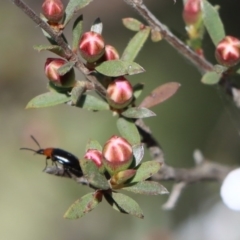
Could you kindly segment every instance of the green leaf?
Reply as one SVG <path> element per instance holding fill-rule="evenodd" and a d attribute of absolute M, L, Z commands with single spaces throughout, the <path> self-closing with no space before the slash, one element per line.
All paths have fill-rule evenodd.
<path fill-rule="evenodd" d="M 135 35 L 130 41 L 124 51 L 122 55 L 121 60 L 126 61 L 134 61 L 134 60 L 140 51 L 146 41 L 148 37 L 150 32 L 150 28 L 149 27 L 145 27 L 145 28 L 136 33 Z"/>
<path fill-rule="evenodd" d="M 117 127 L 122 137 L 123 137 L 128 140 L 128 142 L 132 145 L 139 144 L 141 141 L 139 133 L 137 128 L 133 121 L 130 119 L 128 119 L 121 117 L 117 119 Z"/>
<path fill-rule="evenodd" d="M 149 178 L 160 170 L 161 166 L 161 164 L 159 162 L 155 161 L 148 161 L 141 164 L 136 168 L 137 170 L 137 171 L 134 177 L 131 179 L 130 183 L 138 182 L 143 181 Z"/>
<path fill-rule="evenodd" d="M 90 160 L 82 159 L 80 161 L 80 165 L 81 167 L 85 178 L 88 180 L 89 184 L 95 188 L 104 190 L 108 190 L 110 187 L 108 182 L 104 175 L 103 175 L 100 173 L 98 168 L 94 162 Z"/>
<path fill-rule="evenodd" d="M 143 107 L 148 108 L 155 106 L 165 101 L 171 97 L 176 93 L 180 86 L 180 84 L 176 82 L 170 82 L 159 86 L 156 88 L 146 97 L 144 99 L 140 104 L 139 107 Z"/>
<path fill-rule="evenodd" d="M 156 116 L 156 114 L 150 110 L 146 108 L 142 107 L 131 107 L 133 108 L 129 108 L 123 112 L 122 113 L 123 116 L 129 118 L 133 118 L 137 119 L 140 118 L 144 118 Z"/>
<path fill-rule="evenodd" d="M 62 77 L 64 75 L 72 69 L 73 69 L 73 67 L 75 63 L 70 61 L 68 62 L 60 67 L 60 68 L 57 69 L 57 71 Z"/>
<path fill-rule="evenodd" d="M 43 51 L 45 50 L 50 51 L 62 57 L 66 56 L 65 55 L 63 50 L 60 46 L 56 45 L 34 45 L 33 48 L 39 52 Z"/>
<path fill-rule="evenodd" d="M 115 77 L 125 75 L 132 75 L 144 72 L 145 70 L 138 64 L 134 62 L 129 61 L 115 60 L 110 60 L 102 63 L 95 68 L 96 71 L 106 76 L 113 77 Z"/>
<path fill-rule="evenodd" d="M 144 149 L 143 144 L 140 143 L 140 144 L 133 145 L 132 147 L 134 159 L 134 167 L 138 166 L 143 158 L 144 154 Z"/>
<path fill-rule="evenodd" d="M 216 84 L 218 83 L 221 78 L 221 75 L 218 74 L 214 71 L 210 72 L 208 72 L 204 74 L 201 80 L 202 83 L 211 85 Z"/>
<path fill-rule="evenodd" d="M 137 84 L 133 86 L 133 90 L 134 98 L 137 99 L 141 94 L 143 90 L 144 86 L 144 84 L 140 83 Z"/>
<path fill-rule="evenodd" d="M 98 141 L 90 139 L 87 144 L 86 148 L 86 152 L 88 149 L 95 149 L 101 151 L 102 151 L 102 147 Z"/>
<path fill-rule="evenodd" d="M 56 45 L 57 43 L 56 42 L 45 30 L 41 29 L 43 33 L 43 34 L 52 45 Z M 40 17 L 46 24 L 48 20 L 46 18 L 41 12 L 40 15 Z"/>
<path fill-rule="evenodd" d="M 45 107 L 54 106 L 60 104 L 65 103 L 71 100 L 70 96 L 68 96 L 68 95 L 55 92 L 49 92 L 42 94 L 35 97 L 27 104 L 26 109 L 33 108 L 41 108 Z"/>
<path fill-rule="evenodd" d="M 68 23 L 73 17 L 75 13 L 90 3 L 93 0 L 70 0 L 66 8 L 65 13 L 66 15 L 64 21 L 63 26 L 66 26 Z"/>
<path fill-rule="evenodd" d="M 138 31 L 144 26 L 143 23 L 142 23 L 139 21 L 133 18 L 123 18 L 122 21 L 124 26 L 128 29 L 134 31 Z"/>
<path fill-rule="evenodd" d="M 86 90 L 85 82 L 81 81 L 76 82 L 78 83 L 76 87 L 75 85 L 72 89 L 71 94 L 71 99 L 73 104 L 76 105 L 77 105 L 81 98 L 83 94 Z"/>
<path fill-rule="evenodd" d="M 204 24 L 215 46 L 225 37 L 225 32 L 223 24 L 221 20 L 218 12 L 208 1 L 204 0 L 202 2 L 202 6 L 203 18 Z"/>
<path fill-rule="evenodd" d="M 98 198 L 100 197 L 96 197 L 97 193 L 89 193 L 79 199 L 71 205 L 64 215 L 64 218 L 69 219 L 77 219 L 82 217 L 87 213 L 93 210 L 101 201 L 102 200 Z"/>
<path fill-rule="evenodd" d="M 75 53 L 77 53 L 79 46 L 79 42 L 82 34 L 83 28 L 83 17 L 81 14 L 75 21 L 73 25 L 73 29 L 72 32 L 73 36 L 72 45 L 72 51 Z"/>
<path fill-rule="evenodd" d="M 76 106 L 81 108 L 94 111 L 109 110 L 109 105 L 108 103 L 103 101 L 100 99 L 88 94 L 84 94 L 86 95 L 82 95 L 78 102 Z"/>
<path fill-rule="evenodd" d="M 113 192 L 111 193 L 106 193 L 104 194 L 105 198 L 108 202 L 113 208 L 114 209 L 122 213 L 124 213 L 132 215 L 139 218 L 143 218 L 144 216 L 142 211 L 138 204 L 131 198 L 125 195 L 120 193 Z"/>
<path fill-rule="evenodd" d="M 101 34 L 102 34 L 103 26 L 102 22 L 101 22 L 100 18 L 97 18 L 92 25 L 90 30 L 96 33 Z"/>
<path fill-rule="evenodd" d="M 159 183 L 158 182 L 148 181 L 142 181 L 137 183 L 126 185 L 128 186 L 121 188 L 124 190 L 130 191 L 134 193 L 141 194 L 149 195 L 153 195 L 168 194 L 169 193 L 166 188 Z"/>

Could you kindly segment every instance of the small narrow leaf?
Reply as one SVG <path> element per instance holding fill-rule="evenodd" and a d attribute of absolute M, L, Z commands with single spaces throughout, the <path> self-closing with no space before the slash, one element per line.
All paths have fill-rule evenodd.
<path fill-rule="evenodd" d="M 101 151 L 102 151 L 102 147 L 98 141 L 90 139 L 87 144 L 86 149 L 86 151 L 90 149 L 95 149 Z"/>
<path fill-rule="evenodd" d="M 208 72 L 204 74 L 201 80 L 202 83 L 211 85 L 216 84 L 218 83 L 221 78 L 221 75 L 218 74 L 214 71 L 210 72 Z"/>
<path fill-rule="evenodd" d="M 206 0 L 202 0 L 204 1 L 201 1 L 202 6 L 203 18 L 204 24 L 215 46 L 225 37 L 225 32 L 223 24 L 221 20 L 218 11 Z"/>
<path fill-rule="evenodd" d="M 33 48 L 39 52 L 43 51 L 45 50 L 50 51 L 62 57 L 66 56 L 65 55 L 63 50 L 60 46 L 56 45 L 34 45 Z"/>
<path fill-rule="evenodd" d="M 156 114 L 150 110 L 146 108 L 142 107 L 131 107 L 133 108 L 129 108 L 123 112 L 122 113 L 123 116 L 127 118 L 132 118 L 136 119 L 140 118 L 144 118 L 156 116 Z"/>
<path fill-rule="evenodd" d="M 129 61 L 115 60 L 109 60 L 111 61 L 106 61 L 102 63 L 95 68 L 95 70 L 102 74 L 106 76 L 113 77 L 115 77 L 125 75 L 132 75 L 144 72 L 145 70 L 138 64 L 134 62 Z"/>
<path fill-rule="evenodd" d="M 68 62 L 60 67 L 60 68 L 57 69 L 57 71 L 62 77 L 64 75 L 72 69 L 75 63 L 70 61 L 71 62 Z"/>
<path fill-rule="evenodd" d="M 122 137 L 126 138 L 129 142 L 132 145 L 139 144 L 141 141 L 140 136 L 138 130 L 136 126 L 132 120 L 121 117 L 117 119 L 117 127 Z"/>
<path fill-rule="evenodd" d="M 114 209 L 122 213 L 124 213 L 132 215 L 139 218 L 143 218 L 144 216 L 142 211 L 138 204 L 131 198 L 123 194 L 119 193 L 111 192 L 113 193 L 107 193 L 104 195 L 106 200 L 108 201 L 108 202 L 113 208 Z"/>
<path fill-rule="evenodd" d="M 94 22 L 91 27 L 91 31 L 95 32 L 99 34 L 102 34 L 103 26 L 102 22 L 101 22 L 100 18 L 97 18 Z"/>
<path fill-rule="evenodd" d="M 48 92 L 43 94 L 42 94 L 35 97 L 27 104 L 26 109 L 33 108 L 41 108 L 46 107 L 53 106 L 67 102 L 71 100 L 70 96 L 68 96 L 68 95 L 55 92 Z"/>
<path fill-rule="evenodd" d="M 66 14 L 63 25 L 66 26 L 68 23 L 73 17 L 75 13 L 90 3 L 93 0 L 70 0 L 66 8 L 65 13 Z"/>
<path fill-rule="evenodd" d="M 41 29 L 43 33 L 43 34 L 52 45 L 56 45 L 57 43 L 56 42 L 45 30 Z M 41 12 L 40 15 L 40 17 L 46 24 L 48 20 L 46 18 Z"/>
<path fill-rule="evenodd" d="M 81 108 L 94 111 L 109 110 L 109 105 L 108 103 L 103 101 L 100 99 L 88 94 L 84 94 L 86 95 L 82 95 L 78 102 L 76 106 Z"/>
<path fill-rule="evenodd" d="M 134 184 L 130 184 L 125 187 L 121 188 L 124 190 L 130 191 L 134 193 L 141 194 L 150 195 L 154 195 L 167 194 L 169 193 L 166 188 L 159 183 L 158 182 L 148 181 L 142 181 Z"/>
<path fill-rule="evenodd" d="M 69 219 L 77 219 L 82 217 L 87 213 L 91 211 L 101 202 L 101 198 L 100 198 L 95 195 L 99 194 L 97 192 L 95 193 L 91 193 L 87 194 L 81 198 L 79 199 L 71 205 L 64 215 L 64 218 Z"/>
<path fill-rule="evenodd" d="M 90 185 L 98 189 L 107 190 L 110 188 L 109 184 L 105 176 L 100 173 L 98 168 L 94 162 L 89 160 L 83 159 L 80 160 L 80 165 L 82 169 L 84 176 L 88 181 Z"/>
<path fill-rule="evenodd" d="M 136 19 L 132 18 L 123 18 L 122 21 L 124 26 L 128 29 L 134 31 L 138 31 L 144 26 L 143 23 L 142 23 Z"/>
<path fill-rule="evenodd" d="M 84 83 L 86 82 L 80 81 L 82 82 L 78 81 L 78 85 L 74 87 L 73 88 L 71 92 L 71 99 L 73 104 L 76 105 L 77 105 L 86 89 L 85 85 Z M 84 84 L 81 84 L 82 83 Z"/>
<path fill-rule="evenodd" d="M 83 28 L 83 17 L 81 14 L 75 21 L 73 25 L 73 29 L 72 32 L 73 36 L 72 45 L 72 51 L 75 53 L 77 53 L 79 46 L 79 42 L 82 34 Z"/>
<path fill-rule="evenodd" d="M 161 103 L 173 96 L 176 93 L 180 86 L 180 84 L 175 82 L 171 82 L 162 85 L 158 87 L 151 92 L 149 96 L 148 96 L 140 103 L 139 107 L 142 107 L 149 108 Z"/>
<path fill-rule="evenodd" d="M 148 161 L 141 164 L 136 168 L 137 170 L 136 174 L 135 175 L 131 180 L 131 183 L 143 181 L 149 178 L 160 170 L 161 166 L 161 164 L 159 162 L 155 161 Z"/>
<path fill-rule="evenodd" d="M 134 98 L 137 99 L 141 94 L 143 90 L 144 86 L 144 84 L 140 83 L 137 84 L 133 86 L 133 90 Z"/>
<path fill-rule="evenodd" d="M 143 158 L 144 154 L 144 149 L 143 144 L 140 143 L 140 144 L 133 145 L 132 147 L 134 159 L 134 167 L 138 166 Z"/>
<path fill-rule="evenodd" d="M 130 41 L 124 51 L 122 55 L 121 60 L 126 61 L 134 61 L 134 60 L 140 51 L 146 41 L 148 37 L 150 32 L 150 28 L 149 27 L 145 27 L 145 28 L 136 33 L 135 35 Z"/>

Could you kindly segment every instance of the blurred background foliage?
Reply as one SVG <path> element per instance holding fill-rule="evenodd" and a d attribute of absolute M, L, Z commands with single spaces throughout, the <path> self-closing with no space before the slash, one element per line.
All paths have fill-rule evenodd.
<path fill-rule="evenodd" d="M 220 201 L 218 183 L 201 183 L 188 187 L 181 196 L 175 210 L 168 212 L 162 210 L 161 205 L 167 200 L 167 196 L 131 196 L 138 201 L 144 212 L 145 219 L 141 220 L 115 212 L 104 202 L 91 213 L 77 221 L 64 220 L 62 216 L 69 206 L 78 198 L 91 190 L 78 185 L 73 181 L 47 175 L 41 172 L 45 165 L 44 157 L 33 155 L 29 152 L 19 151 L 20 147 L 37 147 L 29 137 L 32 133 L 43 147 L 57 147 L 62 148 L 80 157 L 84 154 L 85 146 L 89 138 L 96 139 L 103 144 L 112 134 L 118 134 L 114 119 L 109 112 L 93 113 L 64 105 L 38 110 L 25 110 L 26 103 L 33 97 L 46 91 L 47 81 L 43 71 L 45 58 L 54 55 L 48 52 L 40 53 L 33 50 L 32 45 L 47 43 L 38 27 L 14 5 L 9 1 L 2 1 L 0 6 L 0 77 L 0 149 L 1 157 L 0 180 L 0 239 L 16 240 L 69 239 L 74 240 L 107 239 L 138 239 L 187 240 L 240 239 L 239 227 L 235 224 L 229 224 L 229 218 L 236 223 L 240 220 L 240 214 L 229 211 Z M 178 93 L 169 100 L 152 109 L 157 113 L 157 117 L 145 120 L 163 147 L 167 164 L 177 167 L 190 167 L 194 165 L 192 155 L 194 149 L 200 148 L 207 158 L 230 165 L 238 165 L 240 153 L 239 120 L 233 117 L 231 112 L 217 88 L 206 86 L 200 83 L 200 73 L 164 41 L 156 44 L 149 40 L 135 61 L 146 69 L 146 73 L 129 77 L 133 84 L 139 82 L 146 83 L 142 98 L 154 88 L 166 82 L 175 81 L 182 85 Z M 82 11 L 85 21 L 86 32 L 96 17 L 100 17 L 104 25 L 103 35 L 107 43 L 115 46 L 121 53 L 133 34 L 122 26 L 121 19 L 125 17 L 134 17 L 142 21 L 138 15 L 122 1 L 101 0 L 93 2 Z M 181 17 L 182 1 L 177 1 L 176 5 L 170 0 L 157 1 L 149 0 L 145 3 L 159 19 L 173 30 L 185 36 L 184 25 Z M 234 10 L 239 8 L 239 1 L 216 1 L 212 3 L 221 5 L 220 13 L 225 24 L 227 34 L 240 37 L 239 26 L 235 23 L 240 21 L 240 15 Z M 204 45 L 207 57 L 215 64 L 213 45 L 207 36 Z M 29 5 L 38 13 L 43 0 L 28 1 Z M 71 41 L 71 26 L 67 26 L 66 37 Z M 162 183 L 170 190 L 173 183 Z M 149 158 L 147 151 L 145 159 Z M 82 75 L 78 74 L 80 80 Z"/>

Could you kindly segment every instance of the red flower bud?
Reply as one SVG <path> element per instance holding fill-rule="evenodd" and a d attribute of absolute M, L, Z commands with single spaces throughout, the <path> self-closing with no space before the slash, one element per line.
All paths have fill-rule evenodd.
<path fill-rule="evenodd" d="M 228 67 L 236 65 L 240 60 L 240 40 L 234 37 L 230 36 L 225 36 L 224 39 L 219 42 L 215 51 L 215 56 L 218 62 L 223 65 Z"/>
<path fill-rule="evenodd" d="M 104 53 L 105 45 L 103 37 L 99 34 L 91 31 L 92 32 L 87 32 L 83 34 L 80 40 L 79 47 L 81 55 L 87 62 L 94 62 L 98 60 Z"/>
<path fill-rule="evenodd" d="M 121 109 L 125 107 L 132 101 L 133 95 L 133 89 L 130 83 L 125 77 L 121 76 L 114 80 L 108 85 L 107 92 L 107 99 L 110 105 L 115 108 L 117 109 Z"/>
<path fill-rule="evenodd" d="M 55 85 L 61 87 L 73 87 L 75 83 L 75 76 L 74 69 L 72 69 L 64 75 L 61 76 L 57 71 L 60 67 L 67 63 L 65 60 L 58 58 L 47 58 L 46 62 L 45 63 L 45 73 L 48 79 Z"/>
<path fill-rule="evenodd" d="M 121 171 L 125 170 L 131 165 L 133 158 L 133 153 L 132 148 L 130 144 L 127 140 L 121 137 L 116 136 L 112 136 L 106 143 L 103 148 L 103 161 L 104 165 L 108 172 L 112 175 Z"/>
<path fill-rule="evenodd" d="M 105 48 L 105 52 L 101 58 L 101 61 L 104 61 L 115 60 L 119 59 L 119 55 L 116 49 L 115 47 L 114 49 L 114 47 L 110 45 L 106 45 Z"/>
<path fill-rule="evenodd" d="M 201 5 L 200 7 L 201 0 L 187 0 L 186 4 L 184 5 L 183 16 L 184 22 L 188 25 L 194 24 L 198 22 L 201 15 Z"/>
<path fill-rule="evenodd" d="M 102 154 L 99 150 L 93 149 L 89 149 L 85 154 L 84 158 L 87 159 L 92 160 L 96 165 L 98 167 L 100 172 L 103 173 L 105 169 L 103 163 L 103 158 Z"/>
<path fill-rule="evenodd" d="M 64 15 L 64 6 L 61 0 L 45 0 L 42 5 L 42 12 L 45 17 L 46 17 L 49 22 L 53 23 L 57 23 L 61 20 Z"/>

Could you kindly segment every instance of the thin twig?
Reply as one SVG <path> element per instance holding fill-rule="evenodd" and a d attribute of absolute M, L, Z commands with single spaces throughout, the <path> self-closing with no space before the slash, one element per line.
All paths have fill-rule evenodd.
<path fill-rule="evenodd" d="M 124 0 L 127 4 L 133 7 L 147 22 L 154 30 L 159 31 L 164 39 L 171 45 L 183 56 L 187 59 L 202 73 L 213 70 L 213 65 L 205 59 L 206 58 L 201 57 L 192 50 L 184 43 L 179 39 L 163 24 L 157 19 L 143 3 L 142 0 Z"/>

